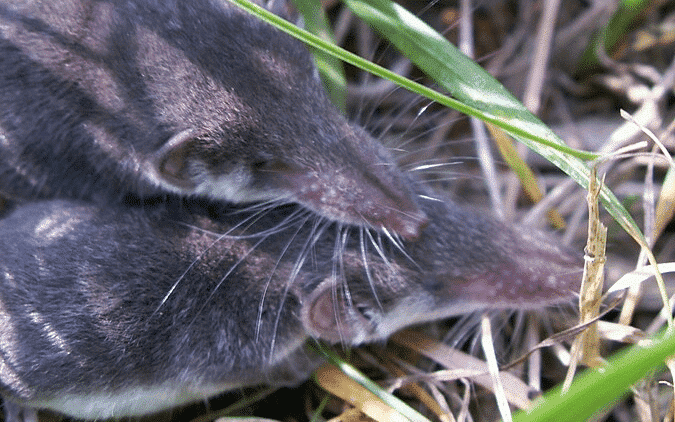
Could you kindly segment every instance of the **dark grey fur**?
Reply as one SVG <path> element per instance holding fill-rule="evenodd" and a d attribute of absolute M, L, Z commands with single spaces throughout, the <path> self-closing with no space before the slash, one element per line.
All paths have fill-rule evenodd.
<path fill-rule="evenodd" d="M 413 239 L 427 221 L 388 152 L 360 128 L 349 124 L 330 103 L 321 86 L 308 50 L 300 43 L 224 1 L 198 0 L 9 0 L 0 5 L 0 193 L 15 199 L 54 198 L 94 198 L 105 204 L 131 194 L 146 196 L 170 192 L 241 203 L 264 201 L 296 202 L 333 221 L 385 229 Z"/>
<path fill-rule="evenodd" d="M 509 308 L 538 307 L 570 299 L 579 281 L 578 261 L 569 253 L 539 238 L 533 240 L 486 217 L 466 212 L 450 202 L 424 201 L 423 209 L 431 218 L 430 226 L 421 233 L 420 240 L 405 246 L 406 256 L 384 240 L 381 255 L 368 240 L 360 247 L 359 230 L 344 238 L 332 228 L 314 224 L 317 219 L 291 207 L 271 209 L 262 219 L 249 218 L 246 227 L 237 225 L 254 214 L 226 212 L 192 203 L 131 208 L 113 207 L 103 209 L 83 202 L 52 201 L 24 205 L 0 223 L 0 358 L 0 384 L 5 398 L 22 406 L 53 409 L 82 418 L 99 418 L 144 413 L 199 399 L 238 386 L 269 380 L 279 382 L 302 379 L 312 367 L 300 346 L 307 335 L 350 345 L 385 338 L 395 330 L 412 324 L 484 308 Z"/>
<path fill-rule="evenodd" d="M 198 400 L 221 391 L 264 381 L 269 375 L 276 383 L 285 379 L 279 375 L 288 372 L 294 380 L 312 367 L 306 365 L 289 372 L 283 368 L 286 357 L 300 347 L 306 334 L 298 323 L 303 286 L 312 284 L 311 273 L 291 277 L 294 260 L 279 260 L 279 236 L 271 236 L 248 255 L 257 239 L 220 238 L 208 229 L 230 229 L 232 220 L 241 221 L 239 214 L 214 225 L 207 217 L 198 216 L 195 207 L 170 213 L 147 206 L 138 209 L 100 208 L 86 203 L 57 201 L 29 203 L 0 222 L 2 261 L 0 265 L 0 382 L 7 397 L 29 406 L 50 408 L 91 419 L 155 411 L 175 404 Z M 278 242 L 270 252 L 269 242 Z M 271 214 L 265 221 L 275 221 Z"/>

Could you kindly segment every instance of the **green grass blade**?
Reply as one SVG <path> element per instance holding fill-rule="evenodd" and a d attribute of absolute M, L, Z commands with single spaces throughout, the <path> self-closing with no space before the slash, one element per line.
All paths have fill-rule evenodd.
<path fill-rule="evenodd" d="M 663 362 L 675 353 L 675 335 L 670 333 L 648 347 L 633 346 L 615 354 L 608 361 L 601 371 L 593 370 L 587 370 L 578 376 L 568 392 L 561 394 L 560 387 L 550 391 L 542 398 L 532 410 L 514 415 L 513 422 L 556 421 L 567 421 L 571 422 L 591 420 L 592 416 L 600 410 L 608 407 L 618 400 L 628 391 L 631 386 L 650 372 L 663 367 Z"/>
<path fill-rule="evenodd" d="M 557 166 L 583 187 L 588 188 L 590 169 L 582 160 L 593 160 L 598 158 L 597 154 L 576 150 L 567 146 L 551 130 L 532 114 L 496 80 L 479 66 L 460 52 L 447 40 L 423 22 L 403 8 L 387 0 L 371 0 L 365 1 L 347 0 L 347 4 L 360 16 L 380 31 L 420 67 L 456 98 L 449 97 L 394 73 L 313 35 L 295 26 L 247 0 L 227 0 L 261 18 L 283 31 L 301 40 L 310 46 L 321 50 L 377 76 L 385 78 L 403 87 L 439 103 L 499 127 Z M 646 242 L 640 230 L 630 215 L 610 190 L 603 187 L 600 197 L 605 208 L 627 232 L 641 244 L 646 246 Z"/>
<path fill-rule="evenodd" d="M 228 1 L 257 16 L 281 30 L 301 40 L 311 47 L 323 51 L 372 74 L 389 80 L 404 88 L 468 115 L 476 117 L 505 129 L 509 133 L 519 134 L 533 139 L 537 142 L 584 160 L 591 160 L 598 159 L 598 154 L 577 150 L 566 145 L 542 123 L 525 109 L 519 101 L 512 96 L 502 86 L 503 96 L 490 94 L 490 90 L 480 89 L 478 84 L 485 82 L 480 78 L 489 78 L 501 87 L 499 83 L 481 68 L 461 53 L 455 57 L 461 58 L 468 63 L 472 63 L 478 74 L 474 74 L 476 85 L 468 84 L 465 90 L 470 98 L 474 93 L 476 98 L 487 95 L 493 98 L 483 98 L 475 103 L 480 107 L 471 106 L 471 101 L 462 101 L 449 97 L 409 79 L 396 74 L 382 67 L 321 39 L 254 4 L 247 0 L 221 0 Z M 520 108 L 533 120 L 529 123 L 518 122 L 515 115 L 508 105 Z M 454 46 L 446 41 L 447 45 L 456 50 Z"/>
<path fill-rule="evenodd" d="M 610 20 L 591 41 L 582 55 L 577 66 L 577 73 L 584 74 L 591 72 L 599 63 L 597 52 L 598 48 L 602 48 L 605 52 L 611 52 L 614 47 L 622 38 L 626 36 L 627 32 L 639 14 L 643 12 L 647 7 L 651 6 L 653 2 L 649 0 L 622 0 Z"/>
<path fill-rule="evenodd" d="M 528 110 L 495 79 L 437 32 L 399 5 L 388 0 L 344 0 L 346 5 L 356 14 L 376 29 L 414 63 L 463 104 L 471 108 L 472 112 L 466 113 L 498 126 L 561 169 L 586 189 L 589 181 L 589 168 L 582 160 L 595 160 L 597 155 L 561 148 L 564 144 L 561 139 Z M 603 188 L 601 198 L 606 209 L 633 237 L 644 242 L 644 237 L 630 215 L 609 189 Z M 451 107 L 455 107 L 430 97 Z"/>
<path fill-rule="evenodd" d="M 336 353 L 319 343 L 315 344 L 317 351 L 323 355 L 328 361 L 339 368 L 342 372 L 365 388 L 376 396 L 382 401 L 394 409 L 407 418 L 410 422 L 429 422 L 431 421 L 397 397 L 385 390 L 377 384 L 372 381 L 357 369 L 353 366 L 342 359 Z"/>
<path fill-rule="evenodd" d="M 344 113 L 346 110 L 346 79 L 343 66 L 341 60 L 334 56 L 319 50 L 314 50 L 315 60 L 325 86 L 333 103 Z M 292 0 L 303 17 L 305 29 L 324 40 L 334 43 L 334 38 L 326 16 L 319 0 Z"/>

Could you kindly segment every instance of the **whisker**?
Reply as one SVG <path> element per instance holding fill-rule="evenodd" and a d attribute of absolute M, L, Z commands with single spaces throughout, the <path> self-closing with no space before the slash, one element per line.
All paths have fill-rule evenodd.
<path fill-rule="evenodd" d="M 256 342 L 259 338 L 260 329 L 262 322 L 262 316 L 264 307 L 265 299 L 272 282 L 272 279 L 282 261 L 282 258 L 285 256 L 296 237 L 302 228 L 311 217 L 311 215 L 307 214 L 304 219 L 295 232 L 285 244 L 282 249 L 278 257 L 274 267 L 270 273 L 266 283 L 259 303 L 255 334 Z M 292 272 L 289 279 L 294 277 Z"/>
<path fill-rule="evenodd" d="M 217 233 L 185 222 L 175 221 L 176 224 L 193 229 L 200 232 L 214 235 L 221 238 L 225 235 L 233 239 L 247 239 L 254 238 L 259 236 L 278 233 L 280 227 L 283 227 L 291 221 L 297 214 L 302 212 L 302 209 L 297 210 L 277 225 L 264 231 L 244 235 L 242 234 L 233 235 L 232 233 L 237 230 L 240 229 L 245 232 L 247 230 L 254 224 L 259 221 L 276 208 L 276 206 L 272 204 L 265 207 L 246 217 L 230 228 L 224 233 Z M 244 211 L 237 210 L 230 213 L 230 215 L 240 214 Z M 250 207 L 252 210 L 258 207 Z"/>
<path fill-rule="evenodd" d="M 385 255 L 383 246 L 381 242 L 381 238 L 378 232 L 378 241 L 376 241 L 372 234 L 372 230 L 364 229 L 370 240 L 370 242 L 374 247 L 378 254 L 386 264 L 387 266 L 391 266 L 391 263 L 389 259 Z"/>
<path fill-rule="evenodd" d="M 343 337 L 344 330 L 342 328 L 341 313 L 339 309 L 338 292 L 338 280 L 341 280 L 342 294 L 346 302 L 349 307 L 353 306 L 352 296 L 345 276 L 343 254 L 347 240 L 349 231 L 349 227 L 340 223 L 337 227 L 338 236 L 336 236 L 336 246 L 333 253 L 333 273 L 335 282 L 331 289 L 331 293 L 333 297 L 333 303 L 334 307 L 333 311 L 336 316 L 337 328 L 340 335 L 340 340 L 342 344 L 348 344 Z"/>
<path fill-rule="evenodd" d="M 420 107 L 412 121 L 408 123 L 406 129 L 401 133 L 397 133 L 396 137 L 399 139 L 404 139 L 406 141 L 396 146 L 396 149 L 401 150 L 405 150 L 405 147 L 415 142 L 417 140 L 427 137 L 427 133 L 437 129 L 429 129 L 416 136 L 409 136 L 409 134 L 415 126 L 416 123 L 431 105 L 435 104 L 435 101 L 430 101 Z M 404 109 L 399 111 L 400 114 L 404 114 L 416 107 L 416 104 L 410 104 Z M 387 126 L 382 135 L 386 135 L 392 128 L 396 121 L 396 119 L 392 119 L 391 123 Z"/>
<path fill-rule="evenodd" d="M 416 172 L 425 171 L 452 166 L 463 164 L 463 163 L 459 161 L 453 162 L 443 162 L 428 164 L 418 164 L 406 171 L 412 172 Z"/>
<path fill-rule="evenodd" d="M 293 225 L 296 221 L 300 221 L 302 219 L 302 215 L 309 211 L 299 207 L 298 208 L 276 225 L 271 228 L 259 232 L 255 232 L 247 235 L 238 235 L 237 239 L 246 239 L 261 236 L 266 236 L 279 233 L 281 231 L 286 227 Z M 276 205 L 270 205 L 269 207 L 265 208 L 238 223 L 230 230 L 227 232 L 240 228 L 246 224 L 246 227 L 242 228 L 243 232 L 249 230 L 253 225 L 259 221 L 268 213 L 276 209 Z"/>
<path fill-rule="evenodd" d="M 256 218 L 257 220 L 263 217 L 271 208 L 262 209 L 262 210 L 239 223 L 224 233 L 218 234 L 215 240 L 211 243 L 201 252 L 178 278 L 171 287 L 150 316 L 149 319 L 155 316 L 164 305 L 197 262 L 199 262 L 206 253 L 219 242 L 226 238 L 237 239 L 247 239 L 264 236 L 252 249 L 253 250 L 268 236 L 272 234 L 276 234 L 283 230 L 296 215 L 302 214 L 302 210 L 298 210 L 285 219 L 280 223 L 272 228 L 255 234 L 243 236 L 235 236 L 230 234 L 248 219 Z M 174 223 L 184 226 L 203 232 L 211 234 L 217 234 L 210 231 L 188 224 L 177 221 Z"/>
<path fill-rule="evenodd" d="M 384 227 L 382 230 L 391 243 L 399 250 L 401 254 L 420 270 L 422 270 L 422 267 L 418 265 L 416 261 L 405 251 L 405 248 L 398 236 L 391 233 Z"/>
<path fill-rule="evenodd" d="M 239 258 L 237 262 L 233 264 L 223 277 L 218 282 L 213 290 L 206 299 L 204 303 L 196 314 L 192 321 L 188 325 L 189 328 L 192 324 L 207 305 L 225 281 L 241 263 L 245 261 L 248 256 L 263 242 L 268 238 L 261 238 L 258 242 L 253 245 L 243 256 Z"/>
<path fill-rule="evenodd" d="M 167 301 L 175 291 L 178 286 L 193 267 L 196 263 L 200 261 L 203 256 L 216 244 L 229 235 L 223 234 L 218 237 L 201 252 L 192 262 L 187 268 L 178 278 L 174 283 L 153 312 L 148 319 L 152 319 L 161 308 Z"/>
<path fill-rule="evenodd" d="M 221 278 L 188 325 L 189 328 L 194 323 L 197 318 L 203 311 L 223 284 L 239 265 L 247 259 L 250 254 L 254 251 L 265 241 L 269 238 L 269 235 L 264 235 L 242 256 L 232 265 L 223 277 Z M 279 227 L 282 228 L 273 232 L 274 233 L 278 233 L 283 229 L 287 229 L 289 226 L 282 223 L 274 227 Z M 310 218 L 310 213 L 299 210 L 293 214 L 301 214 L 305 213 L 307 215 L 305 221 Z M 296 232 L 297 233 L 302 228 L 302 223 Z M 258 237 L 262 233 L 267 232 L 267 231 L 258 233 Z M 199 257 L 203 256 L 204 251 Z M 288 220 L 284 218 L 284 222 Z M 252 235 L 247 237 L 253 237 Z"/>
<path fill-rule="evenodd" d="M 441 203 L 445 202 L 443 200 L 438 198 L 429 196 L 427 195 L 420 194 L 417 196 L 421 199 L 437 202 Z"/>
<path fill-rule="evenodd" d="M 386 227 L 381 227 L 382 232 L 395 247 L 400 250 L 403 251 L 403 246 L 400 242 L 399 238 L 393 233 L 389 231 Z"/>
<path fill-rule="evenodd" d="M 360 245 L 361 257 L 368 282 L 369 285 L 374 298 L 377 304 L 378 308 L 383 309 L 383 307 L 379 299 L 379 297 L 375 288 L 375 283 L 372 277 L 370 269 L 369 262 L 367 255 L 367 242 L 365 241 L 364 234 L 365 229 L 361 226 L 359 229 L 359 241 Z"/>
<path fill-rule="evenodd" d="M 295 262 L 291 274 L 286 283 L 275 321 L 273 331 L 273 335 L 270 344 L 270 353 L 269 358 L 271 359 L 275 347 L 278 328 L 281 318 L 281 312 L 291 286 L 297 277 L 307 258 L 308 252 L 317 242 L 328 225 L 317 222 L 312 228 L 309 236 L 310 240 L 303 245 L 303 248 Z"/>

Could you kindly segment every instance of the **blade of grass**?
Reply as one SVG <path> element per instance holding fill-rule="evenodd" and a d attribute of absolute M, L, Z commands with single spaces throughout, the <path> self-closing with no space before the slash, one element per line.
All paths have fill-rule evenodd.
<path fill-rule="evenodd" d="M 379 422 L 410 422 L 407 418 L 392 407 L 386 404 L 356 381 L 348 376 L 342 369 L 328 363 L 324 363 L 314 374 L 315 380 L 318 385 L 326 391 L 350 404 L 360 411 L 370 419 Z M 344 414 L 337 418 L 343 420 L 347 419 Z"/>
<path fill-rule="evenodd" d="M 247 0 L 221 0 L 230 2 L 267 21 L 281 30 L 320 50 L 324 51 L 377 76 L 385 78 L 405 88 L 439 103 L 498 126 L 561 169 L 586 189 L 589 182 L 589 167 L 581 160 L 594 160 L 599 158 L 597 154 L 576 150 L 567 146 L 547 127 L 534 116 L 493 78 L 479 66 L 465 56 L 439 34 L 401 7 L 386 0 L 371 0 L 367 3 L 354 0 L 347 0 L 355 12 L 378 28 L 400 48 L 406 45 L 404 53 L 420 66 L 459 99 L 452 98 L 394 73 L 308 33 Z M 641 246 L 646 247 L 644 237 L 630 215 L 609 189 L 603 188 L 600 196 L 604 206 L 616 220 Z"/>
<path fill-rule="evenodd" d="M 310 46 L 338 57 L 342 60 L 372 74 L 389 80 L 406 89 L 468 115 L 477 117 L 484 121 L 495 124 L 508 132 L 532 139 L 536 142 L 578 158 L 585 160 L 593 160 L 599 158 L 598 154 L 590 152 L 577 150 L 563 144 L 558 137 L 532 115 L 514 98 L 506 90 L 502 89 L 506 96 L 493 95 L 478 86 L 484 83 L 483 77 L 491 78 L 494 83 L 501 86 L 498 82 L 478 66 L 473 64 L 480 73 L 473 78 L 475 85 L 465 85 L 465 91 L 469 96 L 482 97 L 491 97 L 489 102 L 483 100 L 477 101 L 473 104 L 448 97 L 432 89 L 410 80 L 319 38 L 247 0 L 220 0 L 230 2 L 304 42 Z M 512 105 L 526 112 L 533 120 L 529 122 L 523 121 L 508 107 Z M 459 53 L 468 64 L 474 62 Z M 447 43 L 455 50 L 454 45 Z"/>
<path fill-rule="evenodd" d="M 499 127 L 562 170 L 583 187 L 588 190 L 590 169 L 581 159 L 595 159 L 562 148 L 564 142 L 536 117 L 532 114 L 495 79 L 461 52 L 441 35 L 401 6 L 388 0 L 343 0 L 348 7 L 387 38 L 412 61 L 461 102 L 473 110 L 479 110 L 479 115 L 469 114 Z M 604 207 L 645 252 L 651 265 L 657 266 L 656 260 L 638 226 L 625 208 L 608 188 L 603 186 L 599 195 Z M 661 275 L 656 275 L 660 287 L 664 283 Z M 664 309 L 669 309 L 667 299 L 663 296 Z M 669 312 L 668 324 L 673 326 L 673 319 Z M 452 107 L 444 102 L 437 100 L 443 104 Z"/>
<path fill-rule="evenodd" d="M 388 0 L 344 0 L 346 5 L 356 14 L 378 30 L 411 60 L 458 100 L 479 113 L 475 114 L 456 109 L 498 126 L 561 169 L 581 185 L 588 189 L 590 168 L 581 160 L 593 160 L 599 157 L 595 154 L 574 152 L 562 147 L 563 141 L 537 118 L 533 115 L 495 79 L 461 52 L 441 35 L 402 7 Z M 643 235 L 630 215 L 609 189 L 603 188 L 601 198 L 604 206 L 623 228 L 642 245 L 646 246 Z M 456 108 L 437 99 L 428 97 L 451 107 Z"/>
<path fill-rule="evenodd" d="M 587 421 L 600 410 L 610 406 L 628 391 L 631 386 L 650 372 L 664 366 L 664 360 L 675 353 L 675 335 L 668 330 L 666 335 L 663 335 L 649 347 L 632 346 L 621 351 L 612 356 L 601 370 L 587 370 L 579 375 L 567 393 L 562 394 L 560 386 L 545 394 L 543 398 L 537 402 L 536 406 L 527 412 L 520 412 L 514 415 L 514 422 L 555 421 Z"/>
<path fill-rule="evenodd" d="M 351 365 L 343 360 L 332 351 L 317 343 L 316 346 L 319 352 L 332 364 L 339 368 L 345 374 L 376 396 L 383 402 L 413 422 L 430 422 L 429 420 L 398 398 L 384 390 Z"/>
<path fill-rule="evenodd" d="M 621 39 L 626 36 L 629 29 L 639 14 L 653 3 L 649 0 L 622 0 L 610 20 L 591 41 L 582 55 L 577 66 L 577 74 L 586 74 L 592 71 L 599 63 L 597 52 L 600 47 L 606 52 L 610 52 Z"/>
<path fill-rule="evenodd" d="M 314 50 L 313 52 L 317 66 L 323 81 L 333 103 L 344 113 L 346 112 L 346 80 L 344 70 L 342 63 L 338 58 L 319 50 Z M 325 40 L 335 43 L 333 35 L 329 25 L 328 20 L 319 0 L 293 0 L 293 2 L 303 17 L 304 23 L 304 27 L 311 33 Z"/>

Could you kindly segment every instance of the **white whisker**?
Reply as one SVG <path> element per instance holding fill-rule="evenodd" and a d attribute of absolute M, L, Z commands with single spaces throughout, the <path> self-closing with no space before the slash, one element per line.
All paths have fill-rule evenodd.
<path fill-rule="evenodd" d="M 360 228 L 359 232 L 359 236 L 361 256 L 362 261 L 364 266 L 364 270 L 372 293 L 378 308 L 383 309 L 383 308 L 376 290 L 375 286 L 375 282 L 372 277 L 370 269 L 369 262 L 367 255 L 367 242 L 365 241 L 364 234 L 365 228 Z"/>
<path fill-rule="evenodd" d="M 316 219 L 317 223 L 313 225 L 309 236 L 309 240 L 305 242 L 295 262 L 290 275 L 287 280 L 276 317 L 273 330 L 273 335 L 270 344 L 270 358 L 272 357 L 276 342 L 276 338 L 281 317 L 282 310 L 287 296 L 291 286 L 299 274 L 306 260 L 309 251 L 316 243 L 327 226 L 326 224 L 321 224 Z M 308 215 L 308 219 L 313 215 Z M 256 328 L 256 334 L 258 331 Z"/>

